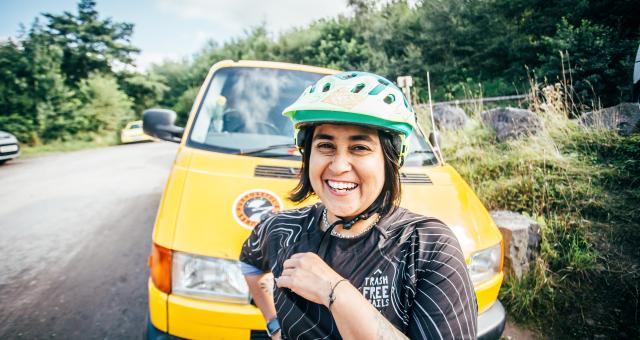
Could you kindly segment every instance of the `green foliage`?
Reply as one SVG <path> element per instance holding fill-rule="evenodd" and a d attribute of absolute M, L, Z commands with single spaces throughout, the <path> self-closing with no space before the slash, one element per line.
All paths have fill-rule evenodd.
<path fill-rule="evenodd" d="M 199 89 L 198 87 L 192 87 L 183 93 L 177 100 L 175 104 L 172 108 L 177 114 L 176 124 L 180 126 L 185 126 L 195 99 L 198 93 Z"/>
<path fill-rule="evenodd" d="M 5 131 L 9 131 L 17 137 L 19 141 L 24 142 L 31 141 L 35 129 L 33 121 L 22 115 L 16 114 L 9 115 L 0 116 L 0 130 Z"/>
<path fill-rule="evenodd" d="M 76 117 L 84 126 L 83 130 L 99 132 L 116 132 L 126 124 L 126 122 L 131 120 L 135 117 L 132 109 L 133 103 L 131 99 L 123 92 L 119 88 L 115 79 L 111 77 L 98 74 L 91 74 L 87 80 L 84 80 L 80 83 L 79 90 L 84 98 L 85 105 L 80 109 Z"/>
<path fill-rule="evenodd" d="M 139 117 L 143 111 L 156 105 L 163 99 L 165 94 L 170 88 L 165 84 L 166 79 L 155 73 L 142 74 L 136 73 L 131 74 L 127 73 L 119 74 L 119 83 L 125 93 L 134 100 L 133 110 Z"/>
<path fill-rule="evenodd" d="M 13 133 L 24 143 L 32 145 L 77 139 L 94 139 L 101 133 L 112 133 L 121 122 L 132 117 L 129 98 L 119 90 L 114 80 L 99 74 L 113 75 L 112 64 L 130 64 L 131 54 L 138 51 L 128 43 L 133 28 L 131 24 L 114 22 L 110 19 L 99 19 L 94 0 L 81 0 L 78 5 L 78 14 L 66 12 L 61 15 L 43 14 L 47 24 L 43 26 L 37 18 L 28 30 L 23 31 L 18 40 L 0 41 L 0 127 Z M 136 102 L 136 108 L 152 104 L 161 99 L 167 87 L 154 76 L 145 77 L 137 74 L 123 74 L 119 77 Z"/>
<path fill-rule="evenodd" d="M 601 335 L 616 337 L 633 337 L 638 335 L 637 320 L 634 316 L 638 309 L 640 238 L 637 233 L 640 223 L 637 219 L 640 214 L 640 179 L 640 139 L 639 135 L 619 136 L 614 132 L 581 126 L 576 121 L 568 119 L 567 105 L 558 105 L 555 101 L 564 95 L 552 93 L 563 87 L 546 87 L 543 102 L 531 106 L 543 121 L 544 128 L 535 135 L 521 140 L 497 143 L 493 132 L 479 122 L 477 112 L 471 112 L 471 122 L 464 131 L 448 132 L 442 136 L 445 157 L 462 175 L 489 209 L 508 209 L 537 216 L 542 231 L 541 255 L 522 279 L 512 278 L 504 282 L 500 297 L 515 321 L 527 323 L 554 337 L 592 337 Z"/>
<path fill-rule="evenodd" d="M 42 15 L 49 20 L 43 32 L 51 43 L 61 47 L 63 51 L 63 58 L 60 71 L 67 76 L 67 85 L 73 86 L 79 81 L 88 77 L 91 72 L 98 72 L 108 74 L 112 73 L 111 65 L 117 62 L 129 66 L 132 62 L 132 54 L 140 51 L 129 43 L 130 37 L 133 32 L 133 24 L 113 22 L 110 18 L 100 19 L 95 8 L 96 4 L 95 0 L 80 0 L 78 4 L 78 11 L 77 15 L 68 12 L 58 15 L 47 13 Z"/>

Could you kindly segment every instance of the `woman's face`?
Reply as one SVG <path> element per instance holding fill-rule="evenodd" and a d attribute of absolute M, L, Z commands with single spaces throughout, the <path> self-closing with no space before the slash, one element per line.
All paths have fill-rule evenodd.
<path fill-rule="evenodd" d="M 381 193 L 385 181 L 384 166 L 384 157 L 377 130 L 355 125 L 343 125 L 323 124 L 316 127 L 314 133 L 312 141 L 309 165 L 309 174 L 312 187 L 326 207 L 330 214 L 349 219 L 353 218 L 370 206 Z"/>

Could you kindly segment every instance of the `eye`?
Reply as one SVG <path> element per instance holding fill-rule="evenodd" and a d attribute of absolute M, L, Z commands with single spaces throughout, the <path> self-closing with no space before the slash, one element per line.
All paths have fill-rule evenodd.
<path fill-rule="evenodd" d="M 331 143 L 325 142 L 321 142 L 316 145 L 316 148 L 322 150 L 331 150 L 335 148 L 335 146 Z"/>
<path fill-rule="evenodd" d="M 358 152 L 367 151 L 371 151 L 371 148 L 369 146 L 365 145 L 358 144 L 351 147 L 351 150 Z"/>

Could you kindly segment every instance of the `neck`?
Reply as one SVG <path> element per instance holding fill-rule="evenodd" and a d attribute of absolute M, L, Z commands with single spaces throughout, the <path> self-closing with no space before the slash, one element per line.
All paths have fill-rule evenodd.
<path fill-rule="evenodd" d="M 346 236 L 357 235 L 361 233 L 365 230 L 371 227 L 371 225 L 378 221 L 378 213 L 375 213 L 368 217 L 370 218 L 360 220 L 355 223 L 349 230 L 344 229 L 342 224 L 339 224 L 333 229 L 337 232 Z M 334 214 L 327 210 L 327 220 L 330 226 L 331 225 L 336 222 L 339 218 Z M 356 216 L 346 219 L 350 220 Z"/>

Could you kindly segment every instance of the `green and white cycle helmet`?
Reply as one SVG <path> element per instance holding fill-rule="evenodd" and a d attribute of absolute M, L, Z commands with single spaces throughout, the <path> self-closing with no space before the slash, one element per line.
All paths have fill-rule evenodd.
<path fill-rule="evenodd" d="M 304 127 L 324 123 L 344 123 L 364 125 L 389 132 L 399 137 L 399 143 L 400 165 L 402 163 L 406 149 L 406 141 L 414 129 L 416 123 L 415 114 L 410 104 L 400 89 L 390 81 L 375 74 L 363 72 L 350 71 L 323 77 L 313 85 L 308 87 L 297 100 L 283 111 L 283 115 L 288 116 L 293 122 L 296 132 L 296 144 L 300 150 L 304 144 L 305 131 Z"/>

